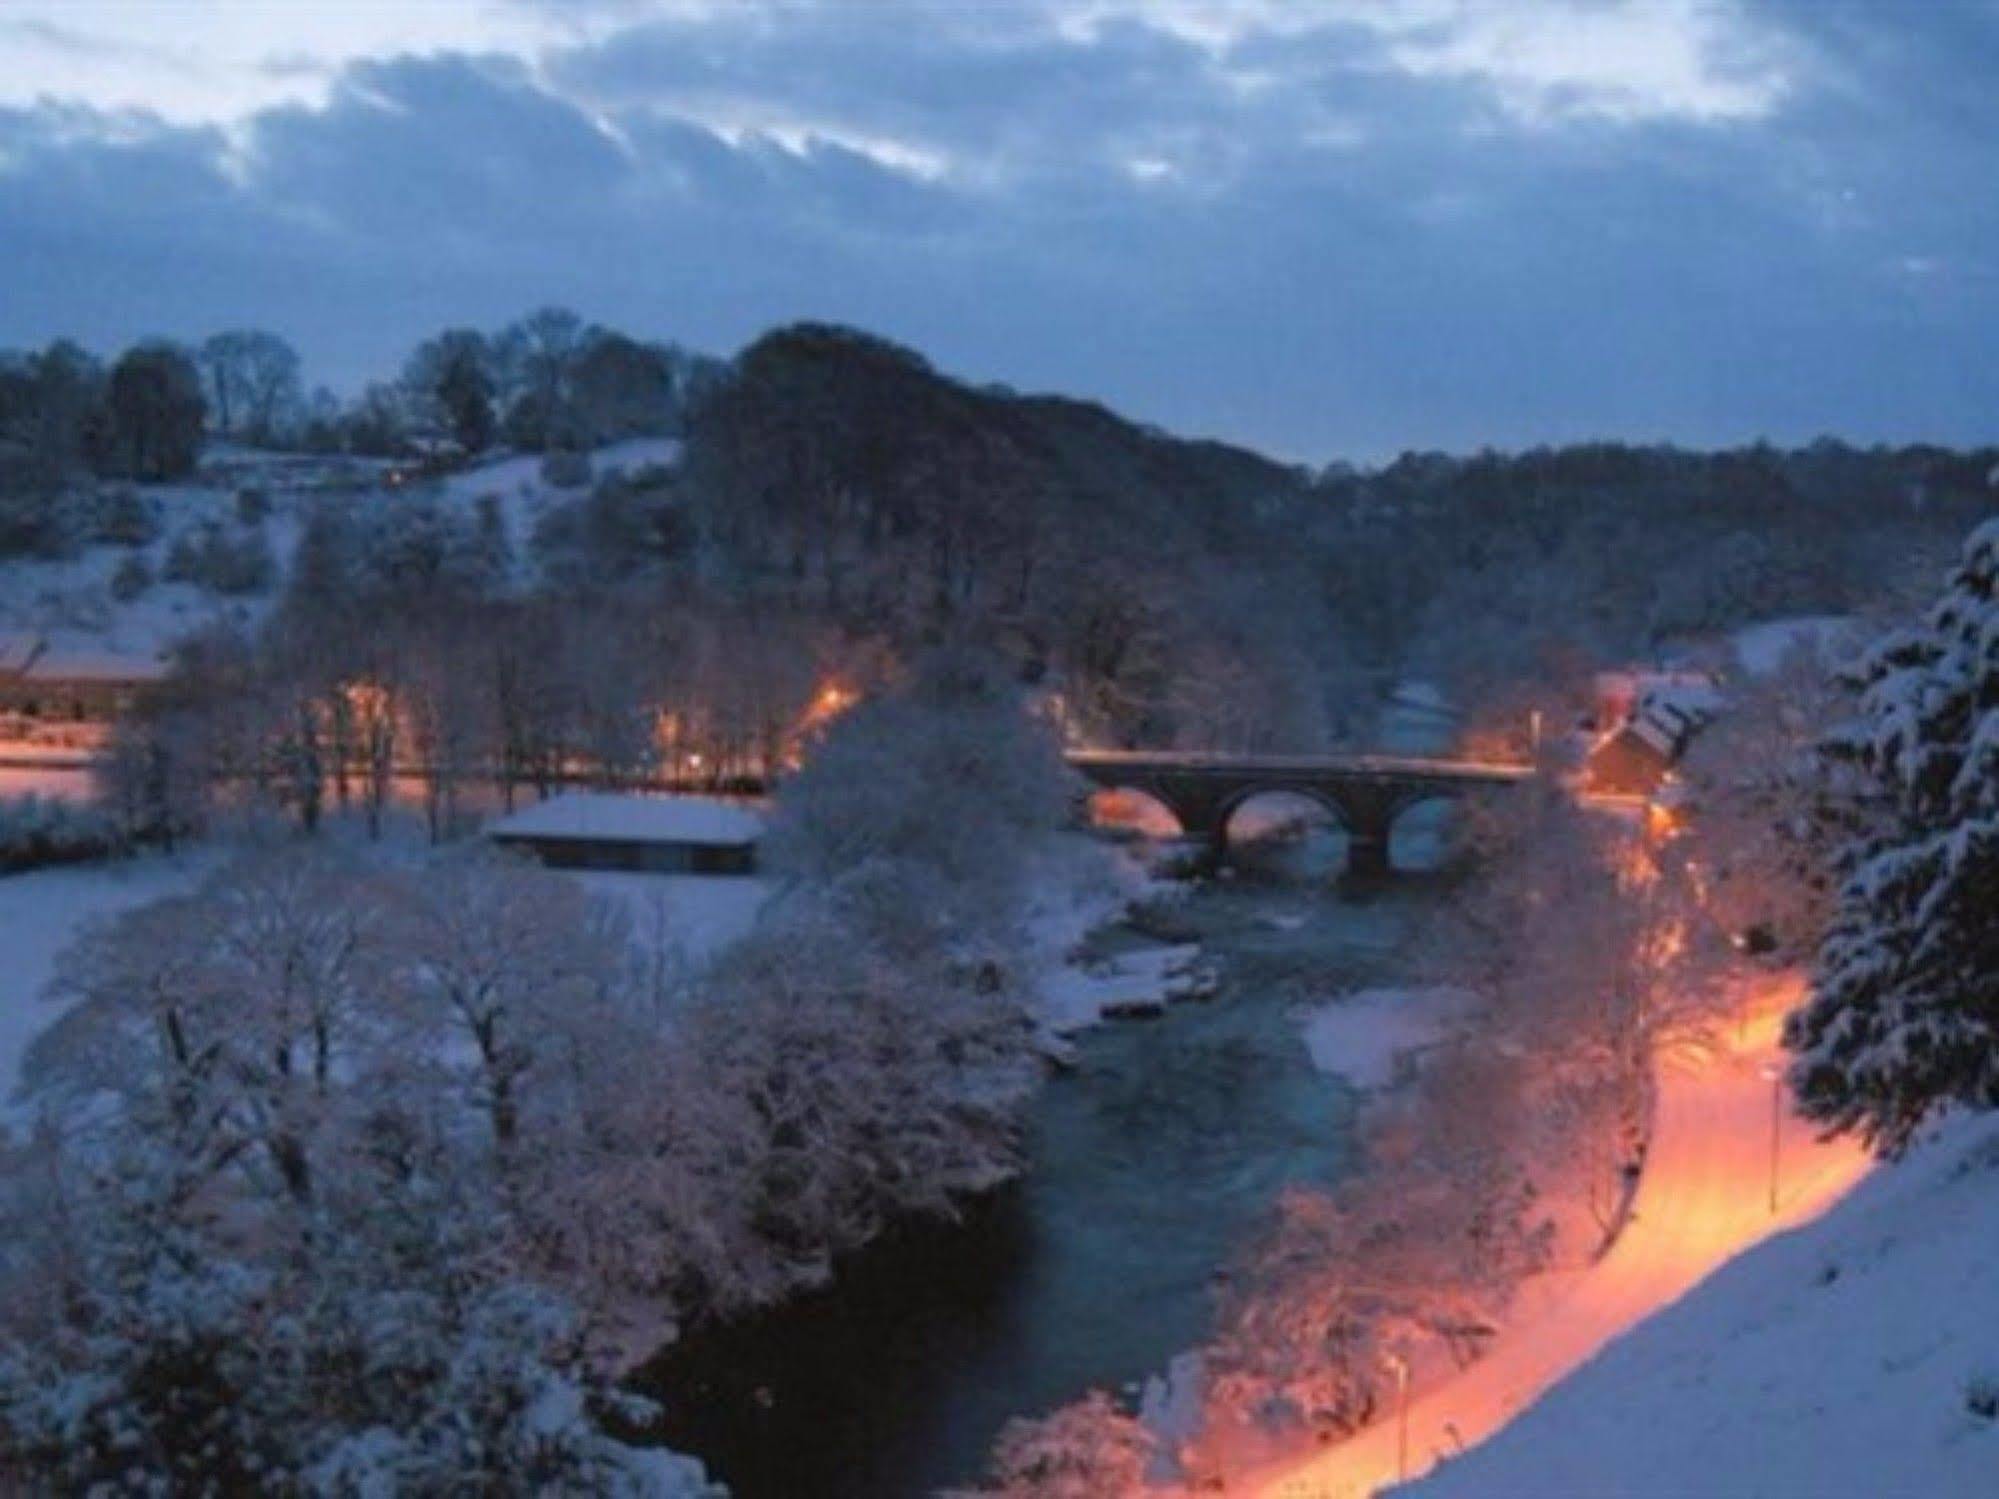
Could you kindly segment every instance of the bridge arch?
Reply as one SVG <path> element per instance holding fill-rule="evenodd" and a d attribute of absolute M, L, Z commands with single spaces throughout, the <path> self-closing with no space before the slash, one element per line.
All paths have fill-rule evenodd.
<path fill-rule="evenodd" d="M 1159 792 L 1137 784 L 1105 784 L 1092 787 L 1084 799 L 1085 814 L 1090 826 L 1114 832 L 1128 832 L 1147 837 L 1170 838 L 1183 837 L 1196 830 L 1189 828 L 1181 810 Z"/>
<path fill-rule="evenodd" d="M 1218 863 L 1232 861 L 1257 839 L 1253 824 L 1258 803 L 1272 830 L 1297 817 L 1318 814 L 1332 835 L 1333 845 L 1326 853 L 1327 875 L 1343 871 L 1349 862 L 1352 839 L 1349 811 L 1335 796 L 1313 787 L 1274 782 L 1265 784 L 1249 783 L 1218 802 L 1212 823 L 1213 857 Z M 1239 823 L 1245 813 L 1251 814 L 1252 827 L 1246 829 Z"/>
<path fill-rule="evenodd" d="M 1406 799 L 1390 813 L 1387 835 L 1388 868 L 1397 873 L 1433 873 L 1447 865 L 1456 851 L 1462 833 L 1466 793 L 1455 790 L 1434 789 Z"/>

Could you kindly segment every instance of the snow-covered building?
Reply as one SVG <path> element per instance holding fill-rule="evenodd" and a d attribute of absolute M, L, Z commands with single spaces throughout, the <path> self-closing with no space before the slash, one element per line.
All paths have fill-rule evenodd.
<path fill-rule="evenodd" d="M 1704 674 L 1687 672 L 1619 672 L 1598 675 L 1596 721 L 1609 729 L 1589 751 L 1586 768 L 1588 788 L 1597 793 L 1616 795 L 1648 795 L 1655 791 L 1698 729 L 1718 712 L 1723 702 L 1714 681 Z"/>
<path fill-rule="evenodd" d="M 559 795 L 496 820 L 485 828 L 486 838 L 502 847 L 522 852 L 551 867 L 657 873 L 744 875 L 755 872 L 757 846 L 765 829 L 764 819 L 747 805 L 709 797 L 570 793 Z"/>

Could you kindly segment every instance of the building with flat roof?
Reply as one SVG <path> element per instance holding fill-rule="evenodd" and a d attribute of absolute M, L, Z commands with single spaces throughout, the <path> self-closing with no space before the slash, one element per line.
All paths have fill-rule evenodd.
<path fill-rule="evenodd" d="M 765 819 L 750 806 L 709 796 L 578 793 L 560 794 L 493 821 L 484 832 L 495 845 L 522 853 L 550 867 L 658 873 L 741 875 L 755 873 L 757 848 L 765 829 Z"/>

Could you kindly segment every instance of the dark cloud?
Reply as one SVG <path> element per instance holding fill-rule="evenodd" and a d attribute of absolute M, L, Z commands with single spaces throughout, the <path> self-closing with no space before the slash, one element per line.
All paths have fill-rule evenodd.
<path fill-rule="evenodd" d="M 1243 437 L 1301 457 L 1618 434 L 1706 441 L 1815 435 L 1989 437 L 1999 378 L 1987 356 L 1999 314 L 1999 203 L 1988 187 L 1999 149 L 1999 108 L 1985 84 L 1999 55 L 1990 12 L 1942 4 L 1892 28 L 1864 7 L 1795 7 L 1760 13 L 1787 38 L 1781 87 L 1618 72 L 1596 108 L 1560 70 L 1538 104 L 1518 91 L 1545 81 L 1511 54 L 1458 45 L 1446 64 L 1396 65 L 1378 31 L 1342 9 L 1301 25 L 1216 37 L 1169 11 L 1135 10 L 1065 34 L 1026 8 L 841 6 L 650 17 L 533 60 L 451 54 L 373 60 L 343 70 L 323 103 L 273 108 L 225 132 L 52 104 L 0 114 L 0 341 L 72 332 L 102 344 L 254 321 L 288 332 L 327 378 L 352 386 L 442 323 L 496 321 L 551 299 L 638 331 L 726 350 L 772 322 L 803 316 L 850 319 L 915 343 L 967 375 L 1094 394 L 1173 426 Z"/>

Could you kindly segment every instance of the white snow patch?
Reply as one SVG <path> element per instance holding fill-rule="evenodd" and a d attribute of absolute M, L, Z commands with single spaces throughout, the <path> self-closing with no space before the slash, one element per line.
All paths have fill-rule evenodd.
<path fill-rule="evenodd" d="M 1754 677 L 1774 674 L 1788 656 L 1801 648 L 1811 650 L 1821 662 L 1830 664 L 1852 651 L 1863 637 L 1859 622 L 1847 616 L 1806 616 L 1765 621 L 1742 629 L 1731 637 L 1732 650 L 1740 667 Z"/>
<path fill-rule="evenodd" d="M 73 940 L 86 918 L 123 912 L 189 887 L 211 866 L 209 858 L 198 856 L 156 857 L 31 872 L 0 878 L 0 1086 L 0 1113 L 19 1085 L 22 1059 L 31 1042 L 60 1012 L 42 998 L 53 972 L 57 955 Z"/>
<path fill-rule="evenodd" d="M 559 870 L 592 892 L 623 902 L 631 913 L 634 941 L 663 959 L 676 955 L 693 962 L 703 962 L 753 930 L 760 911 L 775 889 L 773 882 L 760 877 L 659 874 Z"/>
<path fill-rule="evenodd" d="M 1304 1040 L 1315 1066 L 1362 1089 L 1380 1089 L 1395 1081 L 1402 1060 L 1432 1045 L 1477 1009 L 1477 997 L 1464 989 L 1436 987 L 1419 989 L 1381 988 L 1357 991 L 1313 1010 L 1303 1022 Z"/>
<path fill-rule="evenodd" d="M 1199 944 L 1178 944 L 1137 949 L 1084 965 L 1066 965 L 1048 976 L 1040 988 L 1044 1028 L 1060 1036 L 1081 1030 L 1105 1018 L 1157 1015 L 1175 1001 L 1212 996 L 1218 981 L 1212 968 L 1203 959 Z"/>

